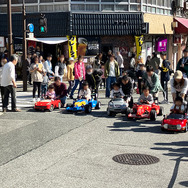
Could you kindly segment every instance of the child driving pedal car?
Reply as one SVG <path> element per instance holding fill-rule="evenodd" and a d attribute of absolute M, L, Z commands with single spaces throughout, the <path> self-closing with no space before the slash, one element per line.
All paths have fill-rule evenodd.
<path fill-rule="evenodd" d="M 84 81 L 82 84 L 82 88 L 79 93 L 78 98 L 81 99 L 86 99 L 87 101 L 91 100 L 91 89 L 90 91 L 88 82 Z"/>
<path fill-rule="evenodd" d="M 179 114 L 184 114 L 185 112 L 185 107 L 183 103 L 183 98 L 181 97 L 177 97 L 175 100 L 175 105 L 174 103 L 170 110 L 172 112 L 170 113 Z"/>
<path fill-rule="evenodd" d="M 44 98 L 54 100 L 56 99 L 56 95 L 54 90 L 54 86 L 52 85 L 51 84 L 48 88 L 48 90 L 46 94 L 46 97 Z"/>
<path fill-rule="evenodd" d="M 147 104 L 153 104 L 154 100 L 153 101 L 153 97 L 149 92 L 149 87 L 143 87 L 143 93 L 138 100 L 139 103 L 144 104 L 142 103 Z"/>
<path fill-rule="evenodd" d="M 125 95 L 120 87 L 120 84 L 116 82 L 114 83 L 113 83 L 111 92 L 110 97 L 110 98 L 114 99 L 115 98 L 123 98 Z"/>

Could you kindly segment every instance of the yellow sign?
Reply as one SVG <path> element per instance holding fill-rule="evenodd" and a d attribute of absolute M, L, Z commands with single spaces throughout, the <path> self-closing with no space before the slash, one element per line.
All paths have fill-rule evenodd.
<path fill-rule="evenodd" d="M 76 36 L 74 35 L 70 36 L 67 36 L 68 41 L 69 53 L 69 57 L 74 57 L 72 58 L 77 59 L 77 49 L 76 40 Z"/>
<path fill-rule="evenodd" d="M 141 56 L 142 52 L 143 39 L 143 35 L 139 36 L 135 36 L 136 45 L 137 53 L 137 57 Z"/>

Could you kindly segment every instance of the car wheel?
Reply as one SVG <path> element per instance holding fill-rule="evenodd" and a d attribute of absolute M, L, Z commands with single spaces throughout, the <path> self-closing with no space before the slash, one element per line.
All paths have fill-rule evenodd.
<path fill-rule="evenodd" d="M 186 125 L 185 130 L 182 132 L 186 133 L 188 130 L 188 125 Z"/>
<path fill-rule="evenodd" d="M 58 105 L 58 109 L 61 109 L 61 102 L 59 102 Z"/>
<path fill-rule="evenodd" d="M 165 131 L 164 127 L 161 127 L 161 131 L 165 132 L 163 131 Z"/>
<path fill-rule="evenodd" d="M 112 116 L 112 114 L 113 116 L 112 111 L 109 110 L 111 109 L 107 108 L 107 114 L 108 116 Z"/>
<path fill-rule="evenodd" d="M 92 109 L 91 105 L 86 105 L 85 108 L 85 113 L 90 114 L 92 110 Z"/>
<path fill-rule="evenodd" d="M 159 116 L 162 116 L 164 113 L 164 107 L 160 107 L 159 114 Z"/>
<path fill-rule="evenodd" d="M 96 106 L 95 109 L 100 109 L 101 107 L 101 103 L 102 102 L 98 101 Z"/>
<path fill-rule="evenodd" d="M 52 112 L 54 110 L 54 106 L 52 105 L 51 104 L 49 111 Z"/>
<path fill-rule="evenodd" d="M 70 103 L 69 102 L 66 106 L 67 109 L 67 107 L 71 107 L 74 106 Z"/>
<path fill-rule="evenodd" d="M 41 110 L 37 109 L 34 108 L 35 111 L 39 111 Z"/>
<path fill-rule="evenodd" d="M 155 121 L 157 116 L 157 114 L 156 110 L 151 110 L 150 115 L 150 119 L 151 121 Z"/>

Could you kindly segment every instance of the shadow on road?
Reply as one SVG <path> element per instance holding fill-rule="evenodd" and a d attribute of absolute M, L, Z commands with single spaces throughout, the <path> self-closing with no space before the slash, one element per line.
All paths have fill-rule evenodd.
<path fill-rule="evenodd" d="M 172 177 L 169 183 L 168 188 L 170 188 L 174 187 L 175 182 L 178 174 L 180 163 L 181 161 L 188 162 L 188 160 L 185 160 L 182 158 L 187 157 L 188 157 L 188 142 L 186 141 L 182 141 L 180 142 L 162 143 L 155 143 L 155 145 L 160 146 L 162 147 L 156 147 L 150 149 L 159 150 L 168 151 L 168 153 L 164 153 L 164 155 L 174 157 L 176 157 L 176 159 L 170 159 L 176 161 Z M 179 184 L 184 186 L 187 187 L 188 187 L 188 181 L 183 181 L 185 182 L 180 182 Z M 180 148 L 175 149 L 174 146 L 178 147 L 182 147 Z M 164 146 L 170 146 L 168 147 L 163 147 Z M 184 176 L 187 177 L 187 175 Z"/>

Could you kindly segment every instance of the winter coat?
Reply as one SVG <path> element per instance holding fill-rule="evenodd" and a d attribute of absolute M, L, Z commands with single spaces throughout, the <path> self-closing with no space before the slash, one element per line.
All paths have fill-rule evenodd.
<path fill-rule="evenodd" d="M 74 68 L 75 80 L 76 80 L 80 79 L 78 78 L 81 77 L 81 66 L 83 70 L 83 80 L 85 80 L 86 71 L 85 70 L 85 66 L 83 62 L 79 62 L 77 61 L 74 66 Z"/>

